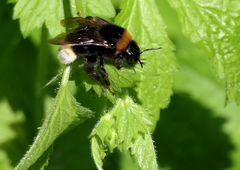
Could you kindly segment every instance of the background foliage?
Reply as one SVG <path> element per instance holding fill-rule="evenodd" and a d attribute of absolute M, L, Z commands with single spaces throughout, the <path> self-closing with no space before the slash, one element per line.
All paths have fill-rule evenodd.
<path fill-rule="evenodd" d="M 1 0 L 0 5 L 0 151 L 0 169 L 7 170 L 17 165 L 19 169 L 38 169 L 42 168 L 51 169 L 95 169 L 94 160 L 100 170 L 104 157 L 103 169 L 138 169 L 137 164 L 143 169 L 157 169 L 159 164 L 161 169 L 184 170 L 200 169 L 211 170 L 229 169 L 234 170 L 240 169 L 240 144 L 239 133 L 240 109 L 235 103 L 239 104 L 239 35 L 238 37 L 240 8 L 236 0 L 225 0 L 206 1 L 192 0 L 187 2 L 170 0 L 158 1 L 131 0 L 113 1 L 100 0 L 64 1 L 50 0 L 42 1 L 38 0 L 30 1 L 25 0 L 11 1 Z M 99 16 L 123 26 L 129 30 L 142 49 L 161 46 L 162 50 L 142 56 L 147 63 L 142 70 L 138 65 L 135 71 L 125 69 L 118 71 L 109 66 L 107 68 L 113 83 L 119 91 L 116 98 L 102 91 L 100 87 L 90 80 L 77 64 L 73 66 L 70 79 L 68 70 L 63 71 L 56 58 L 56 48 L 48 44 L 49 35 L 54 36 L 65 29 L 59 25 L 59 20 L 72 15 L 76 16 L 78 11 L 81 15 L 95 15 Z M 45 87 L 46 83 L 58 74 L 55 83 Z M 25 157 L 18 165 L 25 152 L 29 149 L 29 145 L 33 145 Z M 133 162 L 129 154 L 133 155 L 137 163 Z M 67 76 L 66 81 L 60 79 L 63 75 Z M 161 115 L 159 121 L 159 110 L 163 109 Z M 152 129 L 156 130 L 151 138 Z M 129 81 L 128 76 L 135 79 Z M 39 136 L 36 137 L 40 125 Z M 176 50 L 174 55 L 174 45 Z M 172 93 L 171 102 L 169 102 Z"/>

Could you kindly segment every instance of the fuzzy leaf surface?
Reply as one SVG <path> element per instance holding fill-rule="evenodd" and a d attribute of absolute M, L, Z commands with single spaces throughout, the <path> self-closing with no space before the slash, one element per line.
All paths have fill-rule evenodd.
<path fill-rule="evenodd" d="M 145 110 L 139 105 L 133 102 L 131 98 L 126 96 L 125 98 L 118 100 L 112 110 L 110 111 L 102 117 L 97 125 L 94 129 L 91 135 L 92 151 L 93 156 L 98 169 L 102 169 L 102 161 L 106 155 L 106 152 L 112 152 L 115 147 L 122 151 L 132 150 L 132 153 L 138 162 L 138 164 L 142 169 L 146 169 L 150 167 L 153 169 L 157 169 L 158 166 L 156 161 L 156 157 L 153 144 L 149 130 L 151 126 L 151 122 L 148 117 L 147 111 Z M 147 158 L 151 159 L 151 163 L 147 159 L 143 159 L 141 158 Z"/>

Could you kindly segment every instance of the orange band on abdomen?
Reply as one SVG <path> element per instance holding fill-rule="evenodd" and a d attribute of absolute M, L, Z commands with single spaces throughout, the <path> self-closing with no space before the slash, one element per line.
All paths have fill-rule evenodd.
<path fill-rule="evenodd" d="M 119 51 L 125 50 L 129 44 L 132 40 L 132 38 L 130 34 L 126 29 L 123 33 L 122 37 L 120 38 L 116 45 L 116 50 Z"/>

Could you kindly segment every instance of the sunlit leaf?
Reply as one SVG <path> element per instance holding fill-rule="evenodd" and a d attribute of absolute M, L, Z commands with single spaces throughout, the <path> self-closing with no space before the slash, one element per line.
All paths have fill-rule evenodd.
<path fill-rule="evenodd" d="M 0 112 L 1 110 L 0 119 L 0 145 L 5 143 L 6 142 L 15 138 L 16 136 L 16 132 L 10 127 L 14 124 L 20 123 L 24 121 L 24 117 L 22 112 L 14 112 L 9 105 L 6 100 L 4 100 L 0 102 Z"/>
<path fill-rule="evenodd" d="M 117 101 L 113 109 L 103 116 L 97 125 L 94 129 L 91 135 L 92 151 L 93 156 L 98 169 L 102 169 L 102 161 L 106 155 L 106 152 L 112 152 L 114 148 L 118 148 L 119 150 L 124 151 L 131 150 L 133 155 L 137 160 L 140 167 L 147 170 L 147 167 L 153 169 L 157 169 L 158 166 L 156 161 L 156 157 L 151 137 L 149 130 L 151 126 L 151 122 L 148 117 L 147 111 L 140 106 L 133 102 L 131 98 L 127 97 Z M 151 159 L 151 163 L 147 159 L 141 160 L 145 157 Z"/>
<path fill-rule="evenodd" d="M 112 19 L 115 15 L 115 11 L 113 6 L 111 2 L 111 0 L 75 0 L 78 11 L 81 17 L 82 16 L 98 16 L 107 19 Z"/>
<path fill-rule="evenodd" d="M 20 27 L 22 32 L 25 37 L 29 35 L 33 30 L 39 28 L 45 23 L 47 27 L 49 30 L 50 34 L 55 35 L 63 31 L 64 31 L 64 29 L 60 24 L 60 20 L 64 18 L 63 4 L 62 1 L 54 0 L 45 0 L 47 1 L 34 0 L 30 1 L 26 0 L 18 0 L 15 6 L 14 11 L 14 18 L 20 20 Z"/>
<path fill-rule="evenodd" d="M 170 3 L 176 10 L 182 23 L 182 27 L 185 34 L 190 37 L 193 42 L 197 43 L 208 52 L 207 54 L 210 58 L 213 66 L 219 77 L 224 79 L 226 83 L 226 88 L 227 98 L 230 102 L 234 100 L 240 105 L 240 69 L 239 71 L 240 63 L 240 48 L 238 44 L 240 40 L 239 33 L 240 33 L 239 29 L 240 25 L 239 21 L 240 17 L 240 6 L 238 0 L 218 0 L 210 1 L 206 0 L 202 1 L 198 0 L 182 1 L 177 1 L 169 0 Z"/>
<path fill-rule="evenodd" d="M 155 170 L 159 170 L 156 158 L 156 155 L 153 143 L 152 138 L 150 134 L 151 133 L 147 133 L 143 136 L 139 136 L 136 140 L 131 148 L 131 153 L 133 154 L 137 161 L 139 165 L 142 170 L 150 170 L 148 169 Z"/>
<path fill-rule="evenodd" d="M 122 2 L 122 10 L 116 19 L 116 22 L 126 28 L 132 33 L 134 38 L 140 46 L 142 50 L 148 48 L 157 47 L 161 47 L 161 50 L 142 53 L 141 58 L 144 63 L 143 68 L 137 68 L 137 70 L 142 70 L 139 72 L 140 78 L 137 90 L 139 98 L 143 106 L 150 110 L 151 118 L 152 116 L 153 127 L 154 127 L 159 117 L 160 108 L 164 108 L 168 105 L 170 97 L 172 93 L 172 89 L 174 76 L 176 69 L 175 57 L 173 52 L 174 48 L 168 37 L 165 29 L 166 27 L 159 13 L 153 0 L 147 1 L 127 0 Z"/>
<path fill-rule="evenodd" d="M 14 130 L 13 126 L 24 122 L 24 117 L 23 113 L 19 111 L 15 112 L 13 111 L 6 100 L 2 100 L 0 103 L 0 145 L 0 169 L 6 170 L 10 170 L 13 168 L 11 162 L 11 161 L 7 154 L 1 147 L 18 137 L 18 133 Z"/>

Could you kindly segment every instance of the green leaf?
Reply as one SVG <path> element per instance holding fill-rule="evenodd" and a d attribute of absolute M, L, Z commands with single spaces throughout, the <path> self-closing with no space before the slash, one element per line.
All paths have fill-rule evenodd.
<path fill-rule="evenodd" d="M 181 35 L 177 34 L 174 38 L 178 50 L 177 55 L 179 66 L 179 73 L 176 75 L 175 88 L 176 93 L 185 94 L 179 100 L 174 101 L 168 112 L 165 112 L 165 117 L 171 119 L 167 122 L 163 122 L 159 126 L 164 135 L 159 136 L 159 141 L 160 148 L 165 147 L 167 148 L 160 151 L 161 158 L 160 161 L 161 164 L 172 162 L 167 166 L 176 167 L 182 169 L 189 169 L 189 165 L 183 165 L 182 162 L 192 160 L 195 162 L 199 162 L 201 169 L 221 169 L 239 170 L 240 166 L 239 158 L 240 154 L 240 141 L 238 132 L 240 128 L 239 124 L 240 116 L 240 108 L 233 103 L 224 106 L 225 101 L 224 86 L 214 75 L 211 69 L 211 65 L 204 51 L 197 49 L 194 45 Z M 189 142 L 183 138 L 189 136 L 188 132 L 193 133 L 200 133 L 200 136 L 204 135 L 209 136 L 209 134 L 213 132 L 216 137 L 218 144 L 218 146 L 215 145 L 214 139 L 209 138 L 210 141 L 199 144 L 198 137 L 194 134 L 190 140 L 193 146 L 188 145 Z M 176 154 L 175 158 L 179 157 L 178 154 L 181 146 L 184 145 L 188 148 L 191 148 L 187 151 L 186 149 L 186 157 L 184 156 L 177 160 L 174 159 L 174 155 L 170 155 L 173 153 L 167 147 L 174 145 L 172 149 Z M 176 135 L 172 135 L 173 138 L 161 140 L 163 138 L 167 136 L 169 138 L 168 133 L 176 133 L 171 131 L 178 128 L 177 133 L 180 132 L 179 137 L 181 137 L 177 143 L 171 144 L 172 139 L 176 139 Z M 216 155 L 215 148 L 219 154 L 215 159 L 215 162 L 223 161 L 220 163 L 216 163 L 215 167 L 211 161 L 209 166 L 203 163 L 211 159 L 210 153 Z M 196 148 L 196 144 L 201 145 L 197 148 L 204 147 L 204 148 L 209 147 L 208 155 L 206 155 L 202 152 L 196 154 L 193 149 Z M 198 104 L 192 106 L 192 104 L 188 101 L 181 101 L 187 98 L 191 99 Z M 181 120 L 177 117 L 174 117 L 176 113 L 179 116 L 185 115 L 188 117 Z M 196 129 L 192 130 L 188 129 L 190 124 Z M 202 122 L 208 121 L 203 125 L 207 127 L 202 127 Z M 192 141 L 193 138 L 196 142 L 195 145 Z M 179 29 L 175 25 L 174 29 Z M 196 113 L 199 113 L 198 117 L 196 117 Z M 219 129 L 215 129 L 216 124 Z M 195 160 L 197 155 L 199 160 Z M 159 135 L 160 131 L 155 134 Z M 164 145 L 166 140 L 167 146 Z M 180 146 L 176 144 L 180 142 Z M 179 165 L 175 163 L 179 161 Z M 194 163 L 190 166 L 194 167 Z M 182 144 L 182 141 L 187 144 Z M 202 153 L 203 158 L 200 157 Z M 171 22 L 175 22 L 173 19 Z M 161 121 L 165 121 L 162 118 Z M 165 160 L 169 159 L 168 162 Z"/>
<path fill-rule="evenodd" d="M 10 154 L 9 156 L 7 151 L 6 153 L 7 148 L 5 147 L 1 147 L 7 144 L 16 139 L 17 139 L 18 135 L 17 131 L 13 128 L 15 124 L 15 126 L 19 124 L 24 122 L 24 116 L 22 112 L 18 111 L 14 112 L 11 108 L 7 100 L 2 100 L 0 103 L 0 135 L 0 169 L 5 170 L 9 170 L 13 169 L 13 168 L 11 164 Z"/>
<path fill-rule="evenodd" d="M 23 113 L 18 111 L 19 112 L 14 112 L 11 108 L 6 100 L 4 100 L 0 102 L 0 112 L 1 110 L 0 119 L 0 145 L 1 145 L 9 141 L 14 139 L 15 138 L 17 134 L 16 133 L 11 126 L 14 124 L 16 124 L 24 122 L 24 117 Z"/>
<path fill-rule="evenodd" d="M 81 122 L 91 114 L 91 111 L 79 105 L 73 97 L 72 94 L 71 89 L 73 89 L 72 84 L 68 82 L 70 71 L 70 65 L 65 70 L 60 88 L 56 97 L 54 105 L 51 112 L 47 116 L 42 125 L 39 132 L 32 145 L 15 169 L 18 170 L 23 170 L 27 169 L 35 163 L 40 157 L 52 144 L 55 140 L 57 138 L 65 131 L 74 125 L 78 124 Z"/>
<path fill-rule="evenodd" d="M 139 170 L 139 167 L 136 161 L 133 160 L 129 152 L 122 152 L 121 155 L 120 164 L 121 170 Z"/>
<path fill-rule="evenodd" d="M 93 158 L 98 169 L 99 170 L 103 170 L 103 161 L 101 161 L 105 158 L 106 154 L 104 149 L 100 141 L 96 140 L 98 139 L 94 137 L 91 140 L 91 149 L 93 157 Z"/>
<path fill-rule="evenodd" d="M 157 159 L 152 139 L 150 133 L 146 133 L 146 134 L 142 136 L 138 136 L 137 140 L 136 140 L 131 148 L 131 152 L 137 160 L 138 163 L 141 169 L 142 170 L 158 170 L 159 168 L 158 169 Z"/>
<path fill-rule="evenodd" d="M 97 125 L 94 129 L 91 135 L 92 151 L 93 156 L 98 169 L 102 169 L 102 161 L 106 155 L 106 151 L 111 152 L 116 147 L 122 151 L 131 150 L 133 155 L 135 156 L 138 161 L 140 167 L 143 169 L 147 167 L 154 167 L 154 169 L 157 169 L 156 156 L 154 150 L 153 144 L 151 139 L 151 135 L 149 134 L 149 130 L 151 126 L 151 122 L 148 117 L 147 111 L 140 106 L 133 102 L 133 100 L 127 96 L 122 99 L 118 99 L 115 105 L 112 110 L 103 116 Z M 150 162 L 144 161 L 140 162 L 142 157 L 148 157 L 148 155 L 150 159 L 155 159 Z M 151 150 L 151 154 L 147 152 L 147 150 Z"/>
<path fill-rule="evenodd" d="M 18 1 L 16 0 L 8 0 L 8 3 L 16 3 Z"/>
<path fill-rule="evenodd" d="M 128 150 L 131 145 L 133 140 L 140 134 L 146 134 L 148 131 L 148 129 L 151 125 L 151 121 L 150 121 L 146 110 L 145 110 L 140 106 L 134 103 L 132 99 L 130 97 L 126 97 L 124 100 L 120 99 L 113 109 L 112 109 L 110 113 L 114 116 L 116 129 L 116 133 L 118 134 L 118 145 L 124 150 Z"/>
<path fill-rule="evenodd" d="M 64 31 L 64 29 L 59 22 L 65 17 L 65 13 L 67 13 L 66 5 L 65 3 L 63 7 L 63 1 L 53 0 L 44 0 L 46 1 L 34 0 L 30 1 L 26 0 L 17 0 L 14 10 L 14 19 L 20 19 L 20 28 L 25 38 L 32 32 L 36 29 L 41 27 L 45 23 L 51 35 L 54 36 Z M 89 15 L 96 16 L 100 16 L 106 19 L 112 19 L 115 15 L 115 11 L 113 6 L 110 0 L 72 0 L 69 2 L 70 6 L 70 13 L 76 17 L 78 11 L 81 16 Z"/>
<path fill-rule="evenodd" d="M 60 24 L 60 20 L 64 18 L 63 4 L 62 1 L 56 0 L 47 0 L 43 1 L 39 0 L 34 0 L 30 1 L 26 0 L 18 0 L 15 6 L 14 11 L 14 19 L 19 19 L 20 21 L 20 27 L 22 32 L 25 38 L 27 36 L 36 29 L 41 27 L 45 23 L 51 35 L 56 35 L 64 31 L 64 29 Z"/>
<path fill-rule="evenodd" d="M 210 58 L 213 66 L 219 77 L 225 79 L 226 85 L 227 101 L 231 101 L 235 100 L 240 105 L 240 69 L 239 71 L 240 63 L 240 48 L 238 44 L 240 40 L 239 33 L 240 33 L 239 29 L 240 25 L 239 21 L 240 15 L 240 6 L 237 0 L 226 0 L 204 1 L 197 0 L 183 1 L 177 1 L 169 0 L 171 6 L 175 8 L 177 12 L 182 23 L 183 30 L 186 35 L 191 38 L 192 41 L 198 44 L 205 49 L 209 53 L 207 54 Z"/>
<path fill-rule="evenodd" d="M 1 150 L 0 151 L 0 169 L 3 170 L 12 170 L 13 168 L 11 165 L 11 163 L 7 155 L 7 153 Z"/>
<path fill-rule="evenodd" d="M 96 16 L 101 17 L 107 19 L 112 19 L 116 14 L 112 3 L 111 0 L 75 0 L 77 9 L 78 13 L 79 11 L 80 16 Z"/>
<path fill-rule="evenodd" d="M 113 66 L 107 65 L 106 64 L 105 68 L 107 72 L 110 79 L 111 87 L 112 88 L 117 92 L 121 92 L 121 88 L 131 88 L 135 87 L 137 83 L 139 80 L 139 74 L 141 73 L 139 69 L 135 70 L 126 68 L 122 68 L 119 70 Z"/>
<path fill-rule="evenodd" d="M 221 130 L 231 139 L 230 142 L 233 145 L 234 151 L 230 146 L 228 152 L 231 148 L 231 156 L 230 158 L 232 163 L 231 168 L 227 168 L 229 169 L 236 170 L 240 168 L 239 158 L 240 152 L 240 144 L 239 133 L 240 125 L 239 127 L 240 114 L 239 116 L 240 111 L 239 107 L 232 103 L 225 107 L 224 105 L 225 101 L 224 93 L 224 89 L 221 84 L 212 78 L 205 75 L 207 63 L 203 62 L 204 58 L 203 56 L 195 57 L 194 60 L 189 64 L 190 59 L 184 58 L 186 59 L 181 59 L 180 66 L 181 70 L 177 76 L 176 83 L 175 91 L 187 94 L 192 98 L 205 107 L 210 110 L 214 113 L 213 117 L 219 117 L 225 119 L 223 126 Z M 194 53 L 188 53 L 187 56 L 191 56 L 196 55 L 196 52 Z M 201 70 L 197 70 L 195 66 L 203 68 Z M 208 75 L 212 75 L 209 69 L 208 71 Z M 185 61 L 188 60 L 188 62 Z M 209 135 L 209 133 L 206 134 Z"/>
<path fill-rule="evenodd" d="M 172 93 L 174 74 L 176 71 L 176 64 L 175 57 L 173 52 L 174 48 L 168 37 L 165 29 L 166 27 L 159 13 L 154 0 L 145 1 L 145 0 L 140 1 L 134 0 L 124 0 L 121 4 L 122 9 L 120 13 L 116 18 L 116 22 L 129 30 L 133 34 L 134 40 L 136 40 L 142 50 L 148 48 L 157 47 L 161 47 L 161 49 L 157 51 L 146 52 L 141 55 L 141 59 L 145 62 L 143 69 L 138 66 L 136 70 L 141 70 L 139 73 L 140 77 L 140 80 L 137 88 L 138 96 L 142 105 L 150 111 L 150 117 L 152 117 L 153 127 L 154 128 L 159 117 L 159 112 L 161 108 L 165 108 L 168 104 Z"/>

